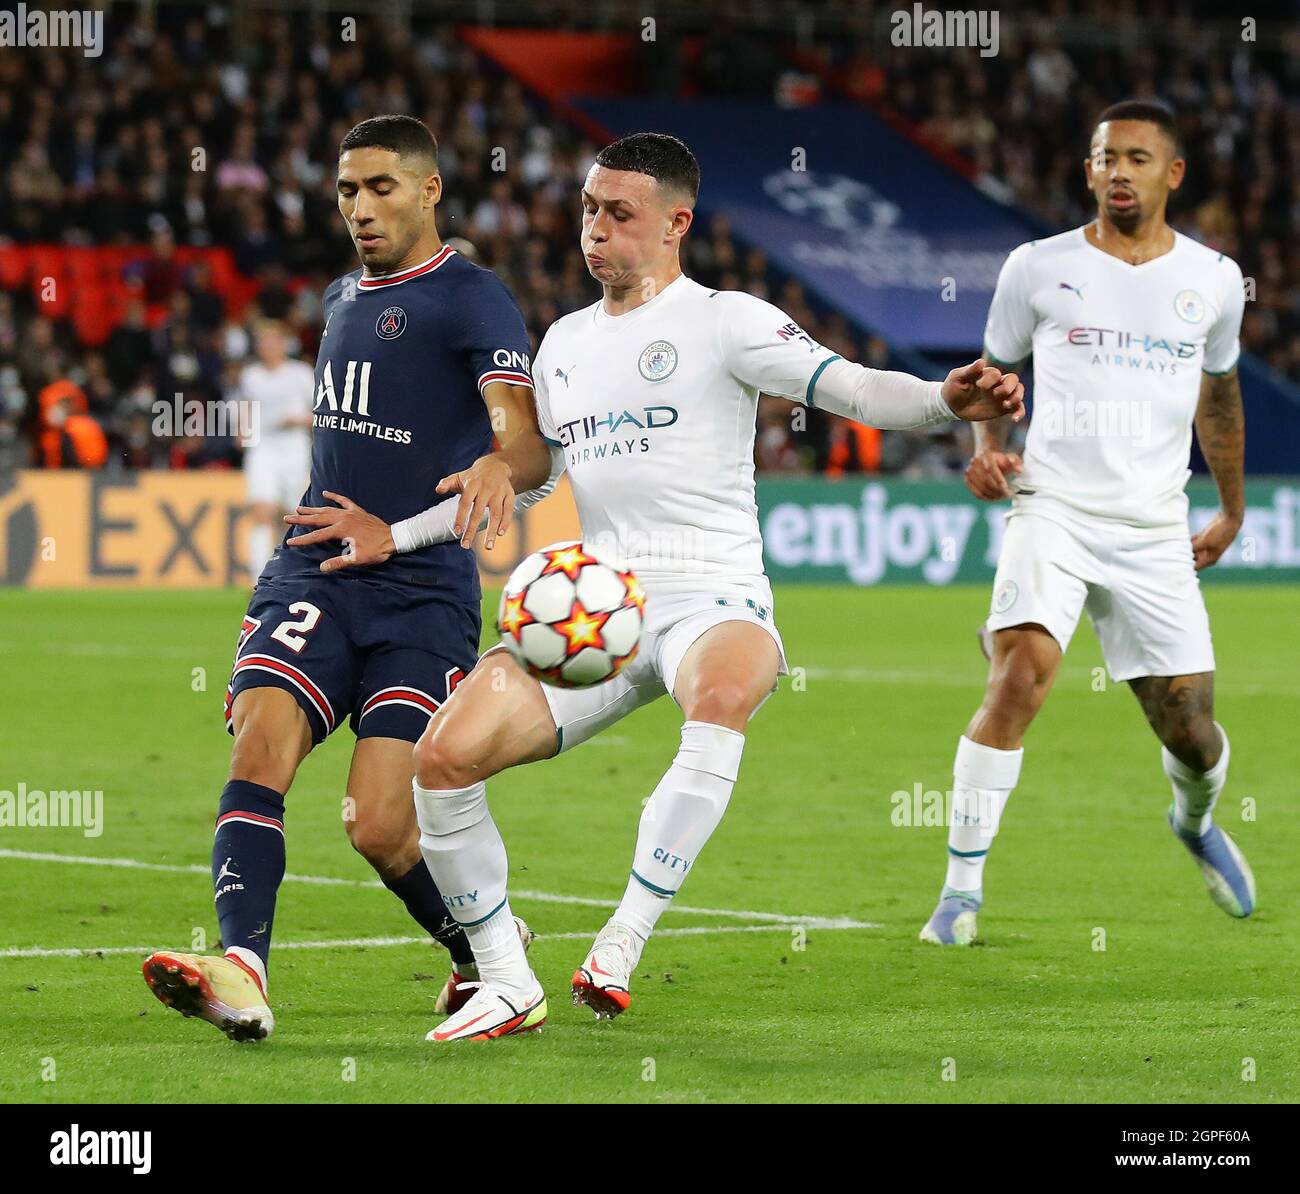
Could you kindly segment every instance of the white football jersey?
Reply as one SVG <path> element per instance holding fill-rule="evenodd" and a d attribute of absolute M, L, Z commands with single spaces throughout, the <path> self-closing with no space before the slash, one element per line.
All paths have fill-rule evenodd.
<path fill-rule="evenodd" d="M 1202 371 L 1222 374 L 1237 364 L 1244 299 L 1242 273 L 1233 260 L 1177 232 L 1171 252 L 1134 267 L 1092 246 L 1081 228 L 1015 248 L 1001 269 L 985 330 L 985 352 L 1000 362 L 1017 364 L 1033 352 L 1033 408 L 1016 505 L 1063 503 L 1076 511 L 1141 527 L 1169 529 L 1186 523 L 1189 452 Z"/>
<path fill-rule="evenodd" d="M 619 317 L 606 314 L 602 302 L 559 319 L 546 333 L 532 367 L 542 434 L 562 447 L 586 542 L 609 549 L 651 583 L 698 576 L 743 578 L 762 575 L 762 547 L 755 499 L 753 451 L 758 394 L 782 395 L 810 405 L 819 373 L 836 355 L 810 338 L 781 309 L 745 293 L 710 290 L 681 275 L 649 301 Z"/>
<path fill-rule="evenodd" d="M 300 453 L 305 445 L 310 445 L 310 426 L 284 428 L 279 425 L 292 416 L 311 418 L 315 394 L 314 370 L 303 361 L 287 360 L 272 371 L 257 361 L 244 367 L 240 376 L 240 398 L 255 404 L 257 412 L 258 446 L 273 452 Z"/>

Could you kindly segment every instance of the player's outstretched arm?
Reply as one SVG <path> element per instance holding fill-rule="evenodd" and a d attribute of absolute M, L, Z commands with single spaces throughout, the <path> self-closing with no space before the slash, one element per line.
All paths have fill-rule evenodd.
<path fill-rule="evenodd" d="M 895 430 L 917 427 L 956 418 L 974 422 L 1008 416 L 1015 422 L 1023 417 L 1023 386 L 1015 373 L 1006 373 L 981 359 L 951 372 L 943 383 L 927 382 L 905 373 L 870 369 L 841 359 L 832 359 L 823 369 L 815 387 L 815 404 L 821 408 L 872 427 Z"/>
<path fill-rule="evenodd" d="M 1220 510 L 1201 531 L 1192 538 L 1196 570 L 1214 565 L 1231 544 L 1242 526 L 1245 509 L 1244 486 L 1244 413 L 1238 373 L 1235 367 L 1225 374 L 1203 373 L 1195 421 L 1196 434 L 1203 455 L 1216 483 L 1220 498 Z"/>

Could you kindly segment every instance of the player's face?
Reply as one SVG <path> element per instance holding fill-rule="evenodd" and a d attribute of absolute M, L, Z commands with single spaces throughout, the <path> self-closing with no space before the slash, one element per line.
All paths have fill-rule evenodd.
<path fill-rule="evenodd" d="M 1085 168 L 1089 188 L 1095 196 L 1099 209 L 1119 228 L 1132 228 L 1163 211 L 1170 191 L 1181 185 L 1185 166 L 1183 159 L 1176 157 L 1172 143 L 1159 127 L 1149 121 L 1107 121 L 1097 126 Z"/>
<path fill-rule="evenodd" d="M 363 265 L 371 273 L 387 272 L 400 264 L 426 229 L 429 216 L 441 195 L 441 179 L 437 173 L 421 174 L 394 151 L 373 147 L 344 151 L 339 160 L 337 182 L 338 206 Z"/>
<path fill-rule="evenodd" d="M 643 280 L 656 275 L 665 261 L 676 255 L 680 239 L 690 225 L 692 214 L 690 208 L 665 195 L 654 178 L 637 172 L 612 170 L 595 164 L 589 172 L 582 193 L 583 214 L 581 244 L 589 273 L 604 285 L 619 288 L 633 288 L 643 284 Z"/>
<path fill-rule="evenodd" d="M 286 356 L 286 347 L 284 338 L 278 329 L 272 327 L 263 328 L 258 334 L 256 345 L 258 357 L 265 364 L 270 365 L 279 364 Z"/>

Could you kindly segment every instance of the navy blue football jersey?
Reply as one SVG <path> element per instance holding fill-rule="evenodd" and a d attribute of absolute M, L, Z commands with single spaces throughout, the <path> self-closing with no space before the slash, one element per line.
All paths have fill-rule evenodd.
<path fill-rule="evenodd" d="M 434 490 L 440 478 L 465 468 L 491 448 L 493 430 L 481 393 L 494 379 L 531 387 L 528 337 L 519 307 L 498 277 L 445 245 L 431 260 L 400 273 L 367 278 L 358 270 L 331 283 L 324 296 L 325 324 L 316 365 L 311 478 L 303 505 L 326 506 L 325 490 L 341 494 L 388 523 L 403 520 L 445 499 Z M 365 571 L 377 578 L 433 583 L 478 600 L 477 566 L 474 555 L 453 542 L 398 555 Z M 316 571 L 321 561 L 343 550 L 338 540 L 296 549 L 284 541 L 262 575 L 283 576 Z"/>

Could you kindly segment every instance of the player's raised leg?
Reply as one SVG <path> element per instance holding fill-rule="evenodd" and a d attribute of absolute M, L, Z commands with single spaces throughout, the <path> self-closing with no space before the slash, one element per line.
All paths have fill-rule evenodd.
<path fill-rule="evenodd" d="M 1254 876 L 1240 849 L 1213 820 L 1212 812 L 1226 781 L 1230 755 L 1229 738 L 1213 717 L 1213 671 L 1198 674 L 1168 677 L 1142 677 L 1129 682 L 1162 746 L 1162 766 L 1173 788 L 1174 802 L 1168 814 L 1170 826 L 1198 864 L 1214 902 L 1230 916 L 1241 918 L 1251 915 L 1256 899 Z"/>
<path fill-rule="evenodd" d="M 421 852 L 451 915 L 468 936 L 478 966 L 480 985 L 465 1005 L 425 1038 L 432 1041 L 481 1040 L 540 1028 L 547 1017 L 544 993 L 530 967 L 507 896 L 508 865 L 504 843 L 487 806 L 486 780 L 507 767 L 552 756 L 558 747 L 555 724 L 539 683 L 527 675 L 503 650 L 486 654 L 439 712 L 415 748 L 416 777 L 413 786 Z"/>
<path fill-rule="evenodd" d="M 744 729 L 755 710 L 773 690 L 781 663 L 779 650 L 770 632 L 755 624 L 734 619 L 710 627 L 685 651 L 674 677 L 665 676 L 684 715 L 679 751 L 645 806 L 640 821 L 630 877 L 621 902 L 571 979 L 574 1004 L 591 1006 L 598 1019 L 612 1018 L 630 1006 L 630 979 L 656 923 L 676 895 L 725 812 L 737 777 L 745 742 Z"/>
<path fill-rule="evenodd" d="M 212 854 L 214 897 L 225 953 L 223 958 L 161 950 L 145 960 L 143 970 L 147 982 L 161 1001 L 188 1016 L 197 1016 L 214 1024 L 234 1040 L 264 1039 L 275 1026 L 267 1000 L 267 969 L 277 893 L 285 871 L 284 797 L 300 764 L 312 747 L 312 732 L 300 705 L 283 689 L 266 687 L 243 690 L 234 699 L 231 713 L 235 740 L 229 779 L 221 795 Z"/>
<path fill-rule="evenodd" d="M 983 874 L 987 856 L 1009 797 L 1018 780 L 1023 756 L 1023 736 L 1045 700 L 1059 668 L 1063 650 L 1043 626 L 1028 624 L 998 630 L 993 636 L 993 651 L 983 702 L 958 743 L 954 764 L 953 797 L 948 843 L 948 865 L 939 903 L 919 935 L 921 940 L 937 944 L 970 945 L 977 931 L 977 913 L 983 902 Z"/>

